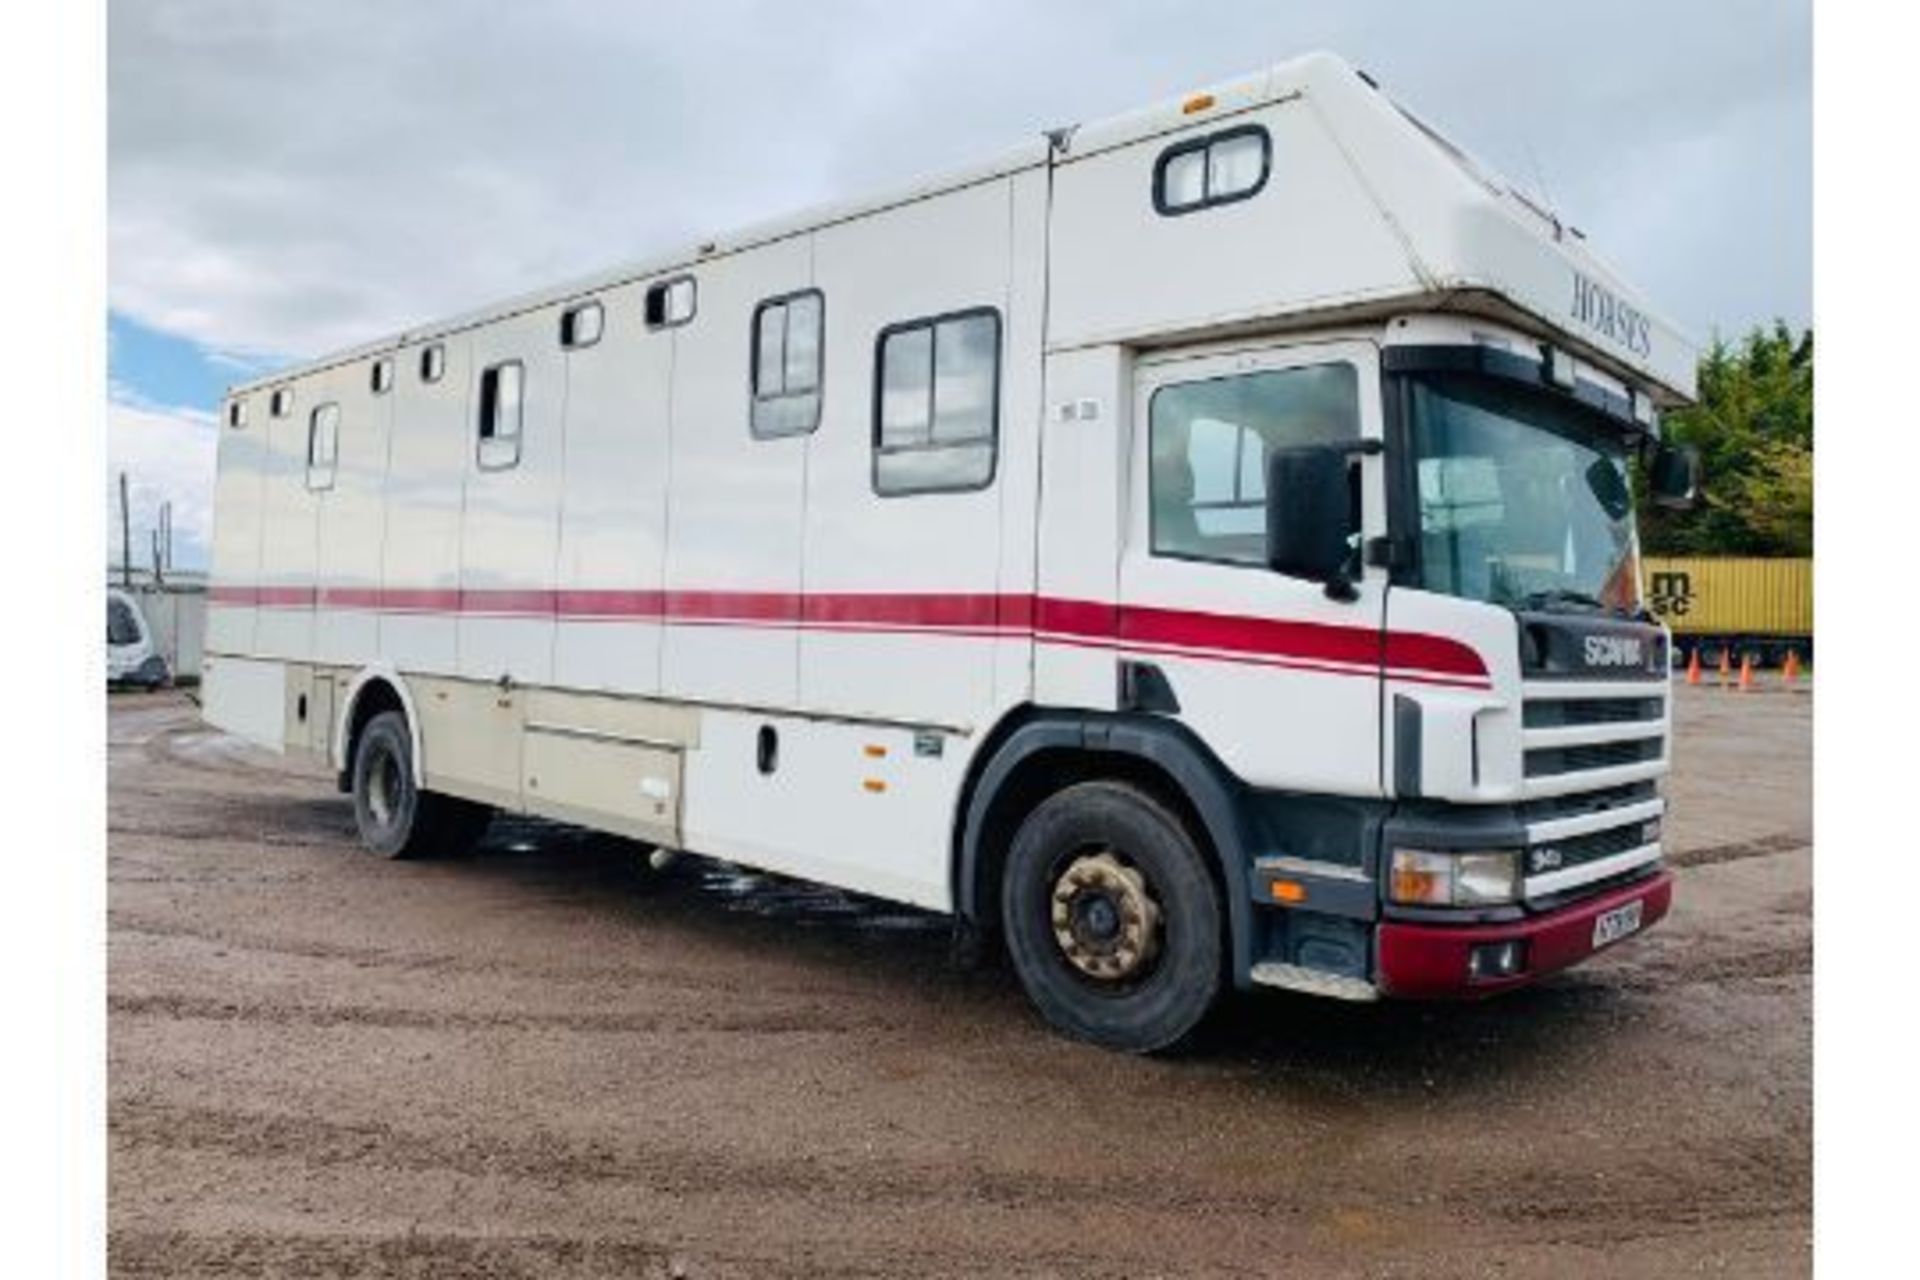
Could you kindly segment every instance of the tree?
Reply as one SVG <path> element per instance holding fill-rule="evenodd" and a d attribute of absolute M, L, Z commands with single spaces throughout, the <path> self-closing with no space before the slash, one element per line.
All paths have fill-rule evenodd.
<path fill-rule="evenodd" d="M 1811 556 L 1813 541 L 1813 342 L 1811 330 L 1796 335 L 1778 321 L 1770 330 L 1756 328 L 1735 346 L 1718 338 L 1701 358 L 1698 375 L 1699 397 L 1695 405 L 1666 415 L 1667 437 L 1700 450 L 1703 471 L 1702 500 L 1693 511 L 1676 513 L 1655 508 L 1644 513 L 1643 544 L 1649 554 L 1687 555 Z"/>

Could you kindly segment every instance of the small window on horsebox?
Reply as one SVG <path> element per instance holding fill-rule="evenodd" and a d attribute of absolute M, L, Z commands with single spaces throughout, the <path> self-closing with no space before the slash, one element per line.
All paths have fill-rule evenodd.
<path fill-rule="evenodd" d="M 993 478 L 997 448 L 1001 322 L 998 310 L 982 308 L 892 326 L 882 331 L 877 342 L 875 385 L 873 487 L 882 496 L 985 488 Z"/>
<path fill-rule="evenodd" d="M 339 412 L 338 403 L 330 402 L 316 407 L 310 415 L 307 451 L 307 489 L 312 490 L 324 490 L 332 487 L 337 464 Z"/>
<path fill-rule="evenodd" d="M 1173 145 L 1161 153 L 1155 164 L 1153 194 L 1154 208 L 1162 215 L 1173 216 L 1253 197 L 1264 187 L 1271 167 L 1271 140 L 1266 130 L 1259 125 L 1237 127 Z"/>
<path fill-rule="evenodd" d="M 598 300 L 570 307 L 562 313 L 560 325 L 560 338 L 562 346 L 569 349 L 587 347 L 598 342 L 602 334 L 604 323 L 604 311 Z"/>
<path fill-rule="evenodd" d="M 480 379 L 477 456 L 478 465 L 485 471 L 515 467 L 520 460 L 524 391 L 524 368 L 520 361 L 506 361 L 483 369 Z"/>
<path fill-rule="evenodd" d="M 227 425 L 233 429 L 242 429 L 246 423 L 246 401 L 238 399 L 229 402 L 227 410 Z"/>
<path fill-rule="evenodd" d="M 383 394 L 391 389 L 394 379 L 394 365 L 390 356 L 373 361 L 370 371 L 369 383 L 372 393 L 376 395 Z"/>
<path fill-rule="evenodd" d="M 755 310 L 751 330 L 751 433 L 759 439 L 809 433 L 818 426 L 821 408 L 823 296 L 818 290 L 807 290 L 763 301 Z"/>
<path fill-rule="evenodd" d="M 444 376 L 446 361 L 444 345 L 436 343 L 423 349 L 419 358 L 419 375 L 422 382 L 429 383 L 436 383 Z"/>
<path fill-rule="evenodd" d="M 286 417 L 293 406 L 294 394 L 292 387 L 281 387 L 275 389 L 271 394 L 269 404 L 271 414 L 275 417 Z"/>
<path fill-rule="evenodd" d="M 671 327 L 687 323 L 694 317 L 696 310 L 696 284 L 693 276 L 681 276 L 655 284 L 646 290 L 644 306 L 645 323 L 652 329 Z"/>

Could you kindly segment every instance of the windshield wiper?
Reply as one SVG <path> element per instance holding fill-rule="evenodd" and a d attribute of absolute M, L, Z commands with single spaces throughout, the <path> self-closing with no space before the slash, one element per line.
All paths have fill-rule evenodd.
<path fill-rule="evenodd" d="M 1518 602 L 1520 609 L 1536 609 L 1555 604 L 1574 604 L 1602 612 L 1615 612 L 1619 611 L 1598 598 L 1586 593 L 1566 588 L 1549 588 L 1529 592 Z"/>

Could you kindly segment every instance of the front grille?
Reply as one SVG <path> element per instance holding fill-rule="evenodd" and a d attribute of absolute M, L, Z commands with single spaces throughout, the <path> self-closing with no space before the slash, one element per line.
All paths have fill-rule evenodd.
<path fill-rule="evenodd" d="M 1544 843 L 1527 849 L 1527 873 L 1534 875 L 1581 865 L 1651 843 L 1646 837 L 1646 822 L 1636 821 L 1616 827 Z"/>
<path fill-rule="evenodd" d="M 1601 789 L 1528 801 L 1519 806 L 1519 818 L 1522 823 L 1530 825 L 1636 804 L 1653 798 L 1657 793 L 1657 784 L 1650 780 Z"/>
<path fill-rule="evenodd" d="M 1657 697 L 1644 698 L 1593 698 L 1528 700 L 1523 709 L 1524 728 L 1550 728 L 1660 720 L 1664 712 L 1664 699 Z"/>
<path fill-rule="evenodd" d="M 1527 750 L 1524 755 L 1524 774 L 1528 777 L 1541 777 L 1608 768 L 1658 759 L 1662 755 L 1664 738 L 1657 736 L 1649 738 Z"/>
<path fill-rule="evenodd" d="M 1630 868 L 1619 873 L 1553 893 L 1529 897 L 1526 905 L 1534 912 L 1550 912 L 1580 900 L 1603 894 L 1653 875 L 1658 864 L 1648 864 Z"/>

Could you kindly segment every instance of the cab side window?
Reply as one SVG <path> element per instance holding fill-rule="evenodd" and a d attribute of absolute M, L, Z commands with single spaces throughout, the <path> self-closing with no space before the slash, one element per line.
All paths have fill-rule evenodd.
<path fill-rule="evenodd" d="M 1163 386 L 1153 394 L 1150 407 L 1150 491 L 1151 550 L 1155 555 L 1224 563 L 1266 565 L 1267 458 L 1274 449 L 1345 442 L 1359 438 L 1358 371 L 1348 363 L 1334 364 L 1255 372 Z"/>

